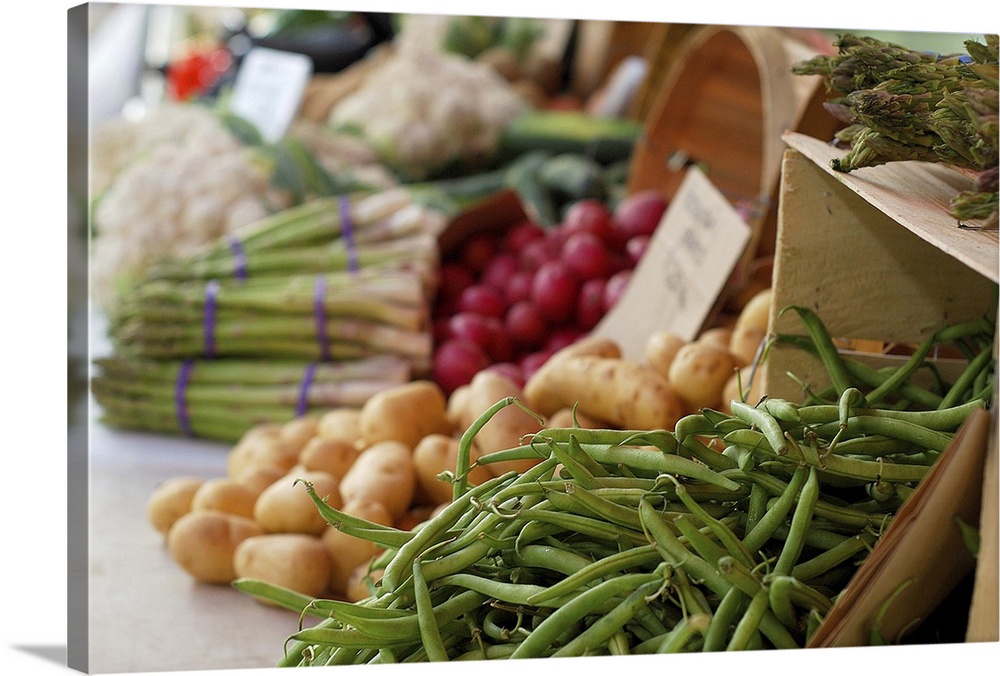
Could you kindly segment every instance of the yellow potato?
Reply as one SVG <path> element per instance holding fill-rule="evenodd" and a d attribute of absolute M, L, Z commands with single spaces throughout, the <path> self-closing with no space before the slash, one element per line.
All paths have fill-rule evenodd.
<path fill-rule="evenodd" d="M 728 350 L 716 344 L 709 342 L 694 341 L 681 347 L 672 363 L 668 376 L 671 387 L 692 411 L 707 407 L 718 407 L 722 398 L 722 389 L 737 367 L 736 359 Z"/>
<path fill-rule="evenodd" d="M 305 443 L 317 435 L 319 425 L 317 416 L 303 415 L 282 424 L 279 431 L 279 436 L 297 451 L 301 450 Z"/>
<path fill-rule="evenodd" d="M 702 342 L 710 342 L 726 349 L 729 348 L 732 332 L 732 327 L 724 326 L 718 326 L 704 330 L 696 339 Z"/>
<path fill-rule="evenodd" d="M 154 488 L 147 503 L 147 517 L 154 529 L 163 534 L 167 533 L 172 525 L 182 516 L 191 511 L 193 497 L 204 481 L 201 477 L 179 476 L 164 480 Z"/>
<path fill-rule="evenodd" d="M 263 533 L 263 529 L 250 518 L 209 510 L 185 513 L 169 530 L 167 537 L 167 548 L 175 562 L 197 581 L 210 584 L 229 584 L 235 579 L 234 554 L 238 545 L 246 539 Z"/>
<path fill-rule="evenodd" d="M 671 331 L 656 331 L 647 338 L 644 344 L 643 358 L 650 366 L 662 376 L 667 377 L 670 365 L 680 347 L 684 345 L 687 341 Z"/>
<path fill-rule="evenodd" d="M 236 477 L 253 467 L 273 466 L 285 471 L 294 465 L 298 458 L 298 449 L 281 436 L 281 427 L 273 424 L 261 424 L 247 431 L 230 451 L 227 457 L 227 476 Z"/>
<path fill-rule="evenodd" d="M 339 483 L 340 494 L 344 503 L 362 499 L 378 502 L 385 505 L 394 519 L 402 515 L 409 508 L 415 494 L 416 481 L 411 448 L 401 441 L 384 440 L 368 447 L 361 453 Z"/>
<path fill-rule="evenodd" d="M 246 517 L 252 518 L 254 507 L 258 494 L 247 485 L 229 477 L 217 477 L 205 480 L 192 498 L 192 510 L 214 510 Z"/>
<path fill-rule="evenodd" d="M 383 390 L 370 397 L 361 408 L 359 422 L 361 447 L 368 447 L 383 441 L 396 441 L 404 444 L 411 449 L 427 434 L 438 432 L 447 432 L 450 428 L 447 418 L 447 400 L 445 394 L 437 384 L 429 380 L 418 380 Z"/>
<path fill-rule="evenodd" d="M 355 537 L 332 526 L 323 531 L 321 538 L 330 560 L 330 572 L 328 578 L 329 589 L 335 594 L 342 596 L 346 593 L 350 578 L 357 567 L 371 559 L 379 550 L 378 546 L 366 539 Z M 393 519 L 387 508 L 380 503 L 364 499 L 359 499 L 345 503 L 341 511 L 347 514 L 365 519 L 372 522 L 387 526 L 393 525 Z"/>
<path fill-rule="evenodd" d="M 336 478 L 324 472 L 305 472 L 287 475 L 264 490 L 257 499 L 254 510 L 254 519 L 268 533 L 299 533 L 319 535 L 328 525 L 308 493 L 303 481 L 311 483 L 317 496 L 325 500 L 330 506 L 339 509 L 343 503 Z"/>
<path fill-rule="evenodd" d="M 736 358 L 740 366 L 752 363 L 761 343 L 766 337 L 768 332 L 772 298 L 772 290 L 768 288 L 757 293 L 747 302 L 738 316 L 734 325 L 729 345 L 729 350 Z"/>
<path fill-rule="evenodd" d="M 438 478 L 442 472 L 449 471 L 454 475 L 456 469 L 460 440 L 452 436 L 443 434 L 432 434 L 424 437 L 413 450 L 413 462 L 417 485 L 417 492 L 420 498 L 419 502 L 435 505 L 450 501 L 452 497 L 452 482 Z M 478 485 L 492 476 L 487 467 L 475 467 L 469 472 L 468 481 L 470 485 Z"/>
<path fill-rule="evenodd" d="M 267 487 L 286 476 L 287 472 L 276 466 L 265 465 L 257 467 L 249 467 L 235 477 L 235 481 L 247 487 L 258 497 Z"/>
<path fill-rule="evenodd" d="M 309 471 L 324 471 L 340 480 L 357 458 L 360 452 L 354 444 L 345 440 L 336 438 L 328 438 L 317 436 L 306 442 L 299 455 L 299 464 Z"/>
<path fill-rule="evenodd" d="M 356 445 L 360 438 L 360 428 L 359 424 L 360 414 L 359 408 L 345 406 L 336 408 L 321 415 L 318 424 L 317 435 L 323 438 L 341 440 Z"/>
<path fill-rule="evenodd" d="M 613 427 L 625 429 L 671 429 L 685 411 L 682 401 L 674 391 L 670 382 L 646 364 L 630 359 L 583 355 L 561 360 L 550 369 L 548 363 L 531 378 L 535 381 L 533 392 L 539 394 L 538 401 L 545 401 L 545 408 L 540 408 L 534 398 L 528 401 L 530 408 L 548 416 L 560 409 L 578 404 L 578 410 L 589 416 L 606 421 Z"/>
<path fill-rule="evenodd" d="M 528 379 L 523 388 L 523 397 L 529 408 L 542 416 L 548 416 L 560 409 L 574 404 L 577 400 L 577 395 L 562 390 L 558 383 L 568 370 L 564 362 L 581 356 L 598 357 L 613 360 L 621 358 L 621 350 L 619 345 L 611 339 L 594 336 L 588 336 L 556 352 Z M 552 372 L 557 372 L 559 377 L 553 377 Z"/>
<path fill-rule="evenodd" d="M 320 596 L 327 590 L 331 568 L 330 557 L 321 539 L 317 536 L 298 533 L 267 533 L 248 538 L 239 543 L 234 552 L 233 565 L 237 578 L 252 578 L 287 588 L 314 598 Z"/>
<path fill-rule="evenodd" d="M 366 562 L 359 565 L 352 573 L 349 580 L 345 594 L 346 600 L 355 603 L 362 601 L 372 596 L 373 590 L 373 585 L 381 578 L 383 571 L 380 569 L 369 571 L 370 562 Z"/>
<path fill-rule="evenodd" d="M 574 417 L 574 412 L 572 408 L 568 407 L 559 410 L 554 413 L 546 420 L 545 428 L 562 428 L 579 427 L 585 429 L 603 429 L 608 427 L 608 423 L 587 415 L 577 410 Z"/>
<path fill-rule="evenodd" d="M 446 409 L 446 418 L 449 424 L 459 435 L 464 432 L 468 425 L 466 411 L 467 413 L 467 401 L 470 388 L 468 383 L 457 387 L 448 397 Z"/>

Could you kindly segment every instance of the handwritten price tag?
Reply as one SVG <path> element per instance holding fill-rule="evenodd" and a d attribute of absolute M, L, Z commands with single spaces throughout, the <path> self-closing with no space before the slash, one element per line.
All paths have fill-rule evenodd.
<path fill-rule="evenodd" d="M 656 331 L 669 331 L 688 341 L 696 338 L 741 258 L 751 237 L 751 228 L 700 170 L 691 167 L 673 197 L 642 259 L 634 270 L 629 286 L 617 304 L 594 329 L 593 333 L 617 340 L 625 357 L 640 359 L 645 341 Z"/>
<path fill-rule="evenodd" d="M 283 137 L 301 102 L 302 96 L 312 72 L 312 60 L 306 55 L 265 48 L 255 47 L 248 52 L 241 63 L 232 92 L 231 109 L 233 113 L 255 124 L 267 142 L 276 142 Z"/>

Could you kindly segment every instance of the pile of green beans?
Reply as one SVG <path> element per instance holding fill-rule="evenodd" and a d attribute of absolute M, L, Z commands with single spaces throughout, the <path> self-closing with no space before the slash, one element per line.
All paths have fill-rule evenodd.
<path fill-rule="evenodd" d="M 806 645 L 858 567 L 878 541 L 902 503 L 931 468 L 965 418 L 988 400 L 968 397 L 926 411 L 874 405 L 870 393 L 878 388 L 859 389 L 844 377 L 834 403 L 766 399 L 756 403 L 733 401 L 731 414 L 707 408 L 682 418 L 672 431 L 546 428 L 516 447 L 470 460 L 472 440 L 483 424 L 504 407 L 523 404 L 511 397 L 495 403 L 462 437 L 454 481 L 454 501 L 411 532 L 388 527 L 342 513 L 305 487 L 330 525 L 378 544 L 385 552 L 371 564 L 370 597 L 360 602 L 314 599 L 256 580 L 236 580 L 237 589 L 301 613 L 300 629 L 289 637 L 280 666 L 301 666 L 802 648 Z M 516 458 L 535 458 L 538 462 L 528 472 L 506 473 L 473 487 L 467 483 L 468 469 Z M 307 628 L 305 618 L 319 618 Z"/>

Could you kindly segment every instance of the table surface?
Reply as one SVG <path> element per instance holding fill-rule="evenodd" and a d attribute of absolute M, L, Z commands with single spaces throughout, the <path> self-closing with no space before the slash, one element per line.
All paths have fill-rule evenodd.
<path fill-rule="evenodd" d="M 281 657 L 286 638 L 298 629 L 298 614 L 263 605 L 229 587 L 198 584 L 172 560 L 165 547 L 164 537 L 153 529 L 146 517 L 146 503 L 159 482 L 182 474 L 210 478 L 223 475 L 229 446 L 202 441 L 113 430 L 97 422 L 99 409 L 92 399 L 85 402 L 90 422 L 86 446 L 89 450 L 89 512 L 86 526 L 89 569 L 88 612 L 89 672 L 95 674 L 274 667 Z M 91 352 L 97 355 L 106 347 L 99 317 L 91 326 Z"/>

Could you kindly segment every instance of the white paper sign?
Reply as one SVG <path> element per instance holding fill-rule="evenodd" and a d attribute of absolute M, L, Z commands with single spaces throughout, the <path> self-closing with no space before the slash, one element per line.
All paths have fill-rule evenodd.
<path fill-rule="evenodd" d="M 312 60 L 306 55 L 266 48 L 255 47 L 246 54 L 241 64 L 235 80 L 230 107 L 233 113 L 253 123 L 267 142 L 276 142 L 283 137 L 298 109 L 306 86 L 312 74 Z"/>
<path fill-rule="evenodd" d="M 751 228 L 699 168 L 691 168 L 687 172 L 632 276 L 630 284 L 617 304 L 591 332 L 617 341 L 625 357 L 641 360 L 644 343 L 652 333 L 663 330 L 672 332 L 686 340 L 694 340 L 699 332 L 740 260 L 751 237 Z"/>

